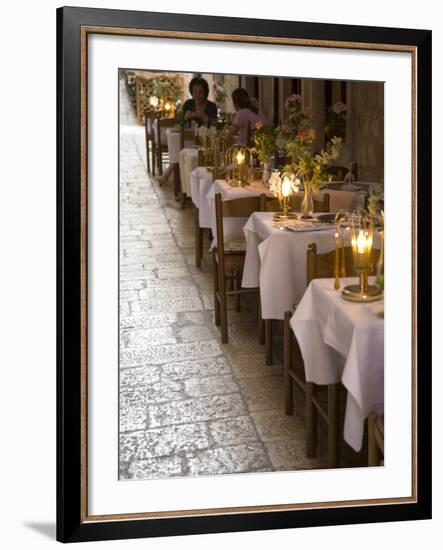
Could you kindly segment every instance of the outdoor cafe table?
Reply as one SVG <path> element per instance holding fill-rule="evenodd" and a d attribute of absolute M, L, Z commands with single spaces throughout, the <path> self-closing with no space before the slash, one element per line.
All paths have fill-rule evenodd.
<path fill-rule="evenodd" d="M 194 205 L 198 210 L 198 219 L 200 228 L 211 228 L 211 221 L 209 208 L 209 204 L 207 199 L 207 195 L 213 183 L 213 177 L 211 172 L 205 167 L 200 166 L 191 171 L 190 176 L 190 184 L 191 198 Z"/>
<path fill-rule="evenodd" d="M 215 236 L 216 232 L 215 207 L 215 194 L 220 193 L 223 201 L 232 200 L 238 198 L 256 196 L 262 194 L 272 196 L 268 188 L 264 186 L 261 182 L 256 181 L 245 187 L 234 187 L 230 185 L 224 180 L 216 180 L 208 193 L 207 198 L 209 205 L 209 212 L 211 220 L 211 228 Z M 352 210 L 359 206 L 364 206 L 364 199 L 366 192 L 365 188 L 359 185 L 355 185 L 351 190 L 347 190 L 335 189 L 326 187 L 313 195 L 316 200 L 322 200 L 325 193 L 329 193 L 330 197 L 330 211 L 335 212 L 341 209 Z M 224 221 L 224 230 L 226 242 L 240 240 L 244 238 L 242 231 L 247 219 L 245 218 L 230 219 Z M 299 191 L 297 195 L 303 196 L 303 192 Z"/>
<path fill-rule="evenodd" d="M 309 231 L 298 231 L 294 232 L 283 230 L 281 224 L 274 223 L 272 212 L 255 212 L 250 217 L 244 227 L 244 233 L 246 240 L 246 255 L 242 282 L 242 286 L 248 288 L 260 287 L 262 319 L 272 319 L 283 320 L 285 311 L 291 310 L 301 299 L 306 288 L 306 255 L 308 246 L 311 242 L 316 244 L 318 253 L 324 253 L 333 250 L 335 245 L 334 236 L 335 228 L 333 224 L 321 226 L 325 229 Z"/>
<path fill-rule="evenodd" d="M 358 303 L 346 301 L 341 294 L 341 290 L 334 290 L 334 279 L 314 279 L 310 284 L 291 319 L 290 324 L 299 344 L 304 363 L 306 381 L 318 384 L 332 384 L 341 382 L 347 390 L 347 395 L 344 425 L 344 440 L 357 452 L 361 450 L 364 430 L 364 422 L 371 411 L 382 413 L 384 408 L 384 299 L 370 303 Z M 341 279 L 341 289 L 348 284 L 355 283 L 355 279 Z"/>

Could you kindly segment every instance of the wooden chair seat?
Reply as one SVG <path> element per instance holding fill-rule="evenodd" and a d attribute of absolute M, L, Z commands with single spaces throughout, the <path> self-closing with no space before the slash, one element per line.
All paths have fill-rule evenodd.
<path fill-rule="evenodd" d="M 154 156 L 153 171 L 153 175 L 155 175 L 155 170 L 156 164 L 158 169 L 159 175 L 163 175 L 163 158 L 168 152 L 168 148 L 167 144 L 162 139 L 162 129 L 170 128 L 176 125 L 176 119 L 172 117 L 170 118 L 163 118 L 159 115 L 156 115 L 155 119 L 157 123 L 154 134 L 153 145 Z"/>

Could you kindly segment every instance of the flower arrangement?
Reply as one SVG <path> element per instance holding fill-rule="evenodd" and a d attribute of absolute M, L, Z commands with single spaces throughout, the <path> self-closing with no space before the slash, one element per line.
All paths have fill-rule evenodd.
<path fill-rule="evenodd" d="M 161 99 L 162 102 L 169 100 L 177 107 L 181 103 L 183 95 L 183 92 L 181 88 L 173 83 L 172 81 L 166 78 L 153 78 L 150 83 L 151 84 L 152 94 L 153 95 Z"/>
<path fill-rule="evenodd" d="M 330 165 L 331 161 L 337 159 L 340 153 L 342 145 L 342 139 L 338 137 L 334 136 L 328 144 L 326 149 L 322 149 L 319 153 L 312 153 L 311 148 L 315 135 L 315 131 L 311 129 L 298 132 L 294 140 L 286 145 L 289 149 L 292 160 L 292 164 L 290 168 L 295 171 L 303 182 L 305 190 L 318 191 L 319 181 L 327 179 L 326 168 Z"/>
<path fill-rule="evenodd" d="M 258 121 L 255 126 L 254 137 L 254 145 L 253 152 L 257 155 L 260 162 L 263 163 L 269 161 L 272 156 L 278 152 L 277 142 L 278 128 L 271 126 L 264 126 Z"/>
<path fill-rule="evenodd" d="M 324 129 L 326 142 L 328 142 L 335 136 L 345 139 L 346 127 L 346 117 L 347 107 L 343 102 L 339 101 L 327 110 L 325 120 L 326 118 L 326 124 Z"/>
<path fill-rule="evenodd" d="M 301 96 L 297 94 L 292 94 L 291 96 L 287 97 L 284 103 L 285 109 L 288 111 L 287 124 L 285 125 L 286 133 L 293 133 L 306 128 L 310 117 L 310 113 L 302 109 Z"/>
<path fill-rule="evenodd" d="M 295 174 L 285 171 L 281 172 L 277 171 L 273 171 L 270 177 L 269 182 L 269 190 L 274 196 L 280 200 L 283 196 L 287 196 L 293 192 L 295 193 L 299 190 L 298 186 L 301 182 L 293 175 Z"/>
<path fill-rule="evenodd" d="M 227 93 L 224 87 L 216 82 L 214 82 L 212 88 L 213 95 L 216 103 L 219 104 L 223 103 L 226 99 L 227 95 Z"/>
<path fill-rule="evenodd" d="M 280 126 L 279 133 L 277 137 L 277 147 L 281 150 L 285 150 L 289 157 L 293 157 L 295 153 L 291 144 L 296 140 L 299 133 L 307 130 L 309 125 L 309 119 L 311 118 L 311 114 L 305 110 L 302 109 L 301 96 L 297 94 L 292 94 L 291 96 L 287 97 L 284 103 L 285 108 L 288 112 L 288 114 L 286 122 Z"/>
<path fill-rule="evenodd" d="M 383 186 L 379 185 L 375 185 L 370 188 L 367 204 L 367 209 L 371 215 L 376 216 L 383 210 L 384 204 L 384 190 Z"/>

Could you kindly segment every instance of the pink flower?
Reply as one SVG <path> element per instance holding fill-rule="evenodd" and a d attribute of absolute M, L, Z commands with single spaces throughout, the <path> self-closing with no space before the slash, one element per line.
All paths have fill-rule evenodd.
<path fill-rule="evenodd" d="M 343 102 L 339 101 L 333 105 L 331 109 L 334 113 L 339 114 L 342 112 L 346 111 L 346 106 Z"/>
<path fill-rule="evenodd" d="M 257 121 L 255 125 L 255 127 L 257 130 L 263 128 L 263 126 L 262 122 L 258 121 Z"/>
<path fill-rule="evenodd" d="M 297 133 L 297 137 L 302 141 L 310 139 L 315 139 L 316 135 L 315 131 L 314 129 L 311 129 L 307 130 L 301 130 Z"/>

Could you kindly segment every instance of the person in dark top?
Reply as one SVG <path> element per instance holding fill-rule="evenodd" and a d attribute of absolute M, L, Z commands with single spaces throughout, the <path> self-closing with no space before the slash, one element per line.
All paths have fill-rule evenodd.
<path fill-rule="evenodd" d="M 209 86 L 206 80 L 200 77 L 194 77 L 189 84 L 189 90 L 193 98 L 185 101 L 182 112 L 182 116 L 184 124 L 191 125 L 192 121 L 196 122 L 198 126 L 210 126 L 211 122 L 217 120 L 217 108 L 216 104 L 208 99 L 209 91 Z"/>

